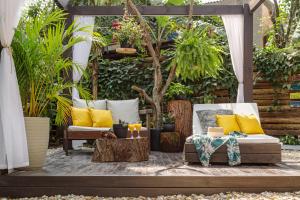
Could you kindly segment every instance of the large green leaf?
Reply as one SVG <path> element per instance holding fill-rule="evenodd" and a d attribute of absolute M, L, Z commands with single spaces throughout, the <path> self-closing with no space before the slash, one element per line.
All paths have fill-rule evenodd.
<path fill-rule="evenodd" d="M 183 0 L 168 0 L 167 3 L 167 4 L 177 6 L 184 5 L 185 1 Z"/>

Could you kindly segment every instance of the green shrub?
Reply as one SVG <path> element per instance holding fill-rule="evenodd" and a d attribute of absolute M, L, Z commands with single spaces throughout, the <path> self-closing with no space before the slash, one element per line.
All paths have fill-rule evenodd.
<path fill-rule="evenodd" d="M 280 139 L 281 142 L 286 145 L 300 145 L 300 141 L 297 137 L 290 135 L 284 135 L 286 136 L 281 136 Z"/>
<path fill-rule="evenodd" d="M 260 76 L 256 77 L 270 82 L 275 89 L 288 89 L 290 86 L 288 82 L 289 78 L 296 73 L 299 69 L 299 64 L 295 64 L 294 56 L 287 51 L 287 49 L 267 48 L 262 49 L 255 50 L 254 59 L 254 63 L 257 69 L 259 75 Z"/>

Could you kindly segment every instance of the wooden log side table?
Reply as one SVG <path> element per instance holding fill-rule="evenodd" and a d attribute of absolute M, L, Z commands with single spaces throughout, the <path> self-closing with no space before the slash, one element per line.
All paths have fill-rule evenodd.
<path fill-rule="evenodd" d="M 179 152 L 181 151 L 180 138 L 180 133 L 178 132 L 162 132 L 160 135 L 160 150 L 163 152 Z"/>
<path fill-rule="evenodd" d="M 139 138 L 135 138 L 133 139 L 128 138 L 108 139 L 97 139 L 95 148 L 92 160 L 92 162 L 134 162 L 147 161 L 149 158 L 149 141 L 147 137 L 143 137 Z"/>

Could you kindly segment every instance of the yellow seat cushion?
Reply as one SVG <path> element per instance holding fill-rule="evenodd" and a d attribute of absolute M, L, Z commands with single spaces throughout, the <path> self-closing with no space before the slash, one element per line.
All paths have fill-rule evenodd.
<path fill-rule="evenodd" d="M 102 110 L 90 109 L 90 112 L 93 123 L 93 127 L 112 127 L 113 123 L 112 114 L 110 110 Z"/>
<path fill-rule="evenodd" d="M 224 134 L 226 135 L 233 131 L 240 131 L 240 128 L 236 120 L 236 116 L 234 115 L 216 115 L 216 120 L 217 124 L 219 127 L 223 127 L 224 129 Z"/>
<path fill-rule="evenodd" d="M 84 108 L 78 108 L 72 107 L 71 110 L 72 121 L 74 126 L 82 126 L 91 127 L 93 124 L 92 119 L 91 119 L 89 110 Z"/>
<path fill-rule="evenodd" d="M 247 134 L 264 134 L 264 132 L 259 122 L 255 116 L 256 115 L 236 115 L 236 119 L 241 130 L 243 132 Z"/>

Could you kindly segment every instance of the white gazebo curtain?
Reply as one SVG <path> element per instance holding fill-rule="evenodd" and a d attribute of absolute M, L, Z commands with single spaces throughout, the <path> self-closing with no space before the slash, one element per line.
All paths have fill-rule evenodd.
<path fill-rule="evenodd" d="M 58 0 L 60 4 L 64 7 L 68 7 L 67 6 L 70 0 Z"/>
<path fill-rule="evenodd" d="M 231 59 L 235 75 L 236 75 L 238 82 L 238 90 L 236 103 L 243 103 L 244 101 L 244 78 L 243 71 L 244 51 L 244 16 L 242 15 L 223 15 L 222 17 L 224 24 L 228 40 L 230 51 Z"/>
<path fill-rule="evenodd" d="M 74 33 L 75 36 L 85 37 L 85 41 L 75 44 L 73 48 L 73 60 L 76 66 L 73 67 L 73 79 L 74 83 L 78 83 L 83 75 L 83 71 L 87 68 L 90 53 L 92 44 L 92 33 L 94 28 L 95 18 L 94 16 L 75 16 L 75 22 L 78 27 L 85 27 L 85 31 L 82 31 Z M 76 88 L 73 88 L 72 95 L 73 98 L 79 98 L 79 96 L 78 92 Z"/>
<path fill-rule="evenodd" d="M 20 19 L 21 14 L 21 10 L 24 4 L 24 0 L 0 0 L 0 36 L 1 44 L 3 47 L 1 54 L 0 67 L 0 169 L 10 169 L 28 166 L 29 162 L 27 145 L 27 141 L 25 129 L 25 125 L 22 107 L 14 63 L 10 46 L 14 35 L 14 33 Z"/>

